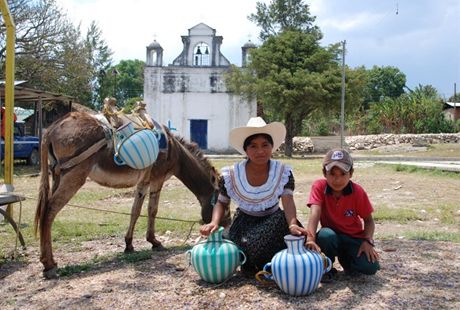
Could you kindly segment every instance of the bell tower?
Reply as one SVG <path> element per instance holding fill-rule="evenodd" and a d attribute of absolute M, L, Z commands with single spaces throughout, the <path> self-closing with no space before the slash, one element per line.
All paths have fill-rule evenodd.
<path fill-rule="evenodd" d="M 161 67 L 163 64 L 163 49 L 159 43 L 158 43 L 155 39 L 151 44 L 147 46 L 146 51 L 146 65 L 148 66 L 152 66 Z"/>

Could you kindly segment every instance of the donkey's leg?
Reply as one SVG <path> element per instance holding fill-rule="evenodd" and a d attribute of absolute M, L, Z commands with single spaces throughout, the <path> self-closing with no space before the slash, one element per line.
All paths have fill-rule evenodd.
<path fill-rule="evenodd" d="M 145 177 L 141 182 L 139 182 L 136 189 L 134 194 L 135 196 L 131 211 L 130 223 L 127 232 L 125 236 L 125 253 L 133 252 L 134 248 L 132 243 L 133 241 L 133 235 L 135 226 L 141 212 L 142 206 L 146 196 L 148 187 L 148 181 Z"/>
<path fill-rule="evenodd" d="M 151 182 L 150 187 L 150 192 L 148 208 L 148 226 L 146 238 L 152 245 L 152 249 L 159 248 L 163 249 L 163 247 L 160 241 L 156 239 L 155 234 L 155 220 L 158 210 L 159 200 L 161 191 L 164 181 L 165 180 L 161 179 L 154 182 Z"/>
<path fill-rule="evenodd" d="M 57 277 L 57 263 L 54 261 L 52 249 L 52 240 L 51 233 L 53 221 L 58 213 L 67 203 L 84 184 L 89 173 L 89 169 L 85 169 L 84 167 L 77 167 L 64 175 L 61 179 L 59 185 L 52 194 L 48 202 L 48 205 L 40 226 L 40 248 L 41 252 L 40 259 L 44 267 L 43 275 L 48 279 Z"/>

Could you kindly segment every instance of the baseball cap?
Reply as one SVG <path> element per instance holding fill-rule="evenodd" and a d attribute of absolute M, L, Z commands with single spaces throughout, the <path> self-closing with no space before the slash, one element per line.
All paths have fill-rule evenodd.
<path fill-rule="evenodd" d="M 323 167 L 327 170 L 325 171 L 329 171 L 335 166 L 339 167 L 341 169 L 346 172 L 349 172 L 353 165 L 353 161 L 350 155 L 346 150 L 342 149 L 332 149 L 326 154 L 323 163 Z"/>

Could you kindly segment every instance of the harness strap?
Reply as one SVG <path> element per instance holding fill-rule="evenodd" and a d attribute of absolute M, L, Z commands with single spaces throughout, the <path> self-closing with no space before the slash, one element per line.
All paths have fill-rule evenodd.
<path fill-rule="evenodd" d="M 107 144 L 107 139 L 103 138 L 82 153 L 61 164 L 60 164 L 58 169 L 62 171 L 63 170 L 71 168 L 85 160 L 98 151 Z"/>

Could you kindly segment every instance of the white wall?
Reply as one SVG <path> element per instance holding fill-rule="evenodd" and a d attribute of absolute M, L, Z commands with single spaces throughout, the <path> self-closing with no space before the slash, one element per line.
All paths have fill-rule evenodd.
<path fill-rule="evenodd" d="M 246 125 L 249 118 L 256 115 L 256 104 L 255 100 L 249 103 L 244 101 L 238 96 L 227 92 L 223 78 L 223 73 L 227 70 L 223 68 L 214 68 L 178 67 L 170 66 L 168 67 L 146 67 L 144 71 L 144 100 L 147 104 L 148 113 L 160 123 L 166 124 L 171 121 L 172 127 L 176 128 L 179 135 L 190 141 L 190 119 L 203 119 L 208 120 L 208 150 L 218 152 L 226 152 L 235 151 L 229 146 L 228 135 L 232 128 Z"/>

